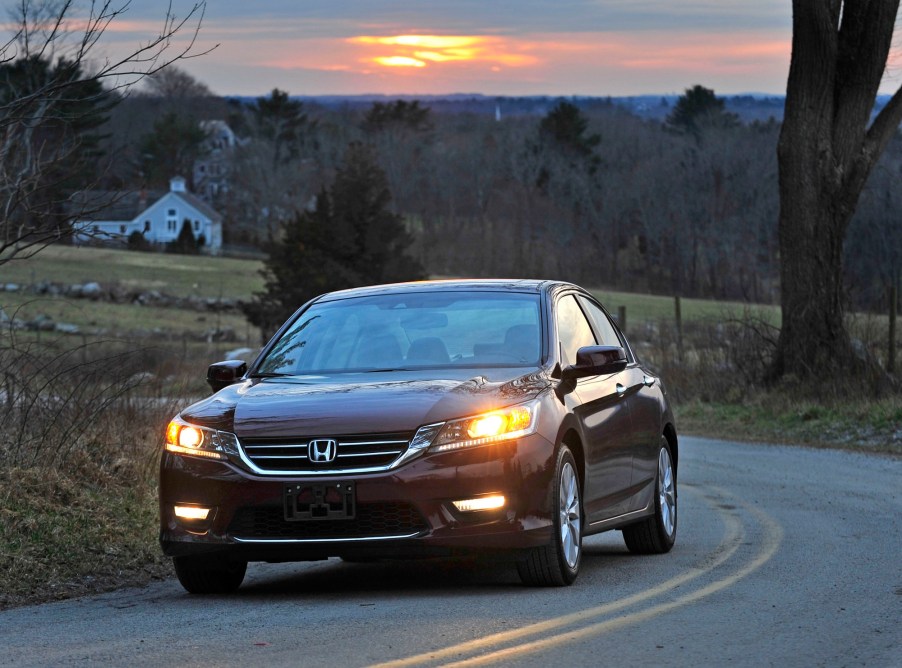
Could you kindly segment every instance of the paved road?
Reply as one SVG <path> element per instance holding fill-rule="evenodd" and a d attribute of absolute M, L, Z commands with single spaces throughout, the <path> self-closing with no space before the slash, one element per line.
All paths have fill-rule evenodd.
<path fill-rule="evenodd" d="M 416 665 L 633 666 L 657 665 L 748 666 L 902 666 L 902 461 L 843 453 L 684 438 L 681 444 L 680 526 L 677 547 L 667 556 L 640 557 L 628 555 L 617 532 L 587 539 L 581 578 L 569 589 L 522 588 L 512 568 L 461 563 L 350 564 L 337 561 L 289 565 L 251 565 L 244 587 L 235 595 L 217 598 L 188 597 L 175 581 L 96 597 L 0 612 L 0 664 L 22 666 L 68 665 L 101 662 L 123 665 L 271 665 L 310 666 Z"/>

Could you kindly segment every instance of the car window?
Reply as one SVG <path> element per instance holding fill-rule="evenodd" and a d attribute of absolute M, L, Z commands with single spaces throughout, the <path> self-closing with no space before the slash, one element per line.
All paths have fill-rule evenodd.
<path fill-rule="evenodd" d="M 580 296 L 580 300 L 595 328 L 596 333 L 600 338 L 600 345 L 615 346 L 622 346 L 622 343 L 613 326 L 604 311 L 591 301 Z"/>
<path fill-rule="evenodd" d="M 261 373 L 302 374 L 406 368 L 437 368 L 451 366 L 538 366 L 541 350 L 539 298 L 536 294 L 479 292 L 473 293 L 441 292 L 352 298 L 314 304 L 295 321 L 273 346 L 256 370 Z"/>
<path fill-rule="evenodd" d="M 632 363 L 634 361 L 629 347 L 618 333 L 607 314 L 596 304 L 590 300 L 580 296 L 580 300 L 590 319 L 595 328 L 596 333 L 601 339 L 600 345 L 623 346 L 626 352 L 628 360 Z"/>
<path fill-rule="evenodd" d="M 563 364 L 574 364 L 576 360 L 576 353 L 580 347 L 596 345 L 596 341 L 590 326 L 573 295 L 567 295 L 559 300 L 557 312 L 558 332 L 562 350 Z"/>

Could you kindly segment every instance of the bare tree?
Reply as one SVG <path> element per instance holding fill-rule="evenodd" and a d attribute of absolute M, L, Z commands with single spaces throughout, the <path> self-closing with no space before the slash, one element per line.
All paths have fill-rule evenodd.
<path fill-rule="evenodd" d="M 213 97 L 213 93 L 206 84 L 198 80 L 182 68 L 173 65 L 149 75 L 144 81 L 144 87 L 146 94 L 152 97 L 164 98 L 178 103 L 182 103 L 200 98 L 206 98 Z"/>
<path fill-rule="evenodd" d="M 790 374 L 805 380 L 824 380 L 858 367 L 844 323 L 842 252 L 847 229 L 868 176 L 902 119 L 902 90 L 870 121 L 890 50 L 899 0 L 793 0 L 793 43 L 783 126 L 778 147 L 780 204 L 779 229 L 782 327 L 772 373 L 775 379 Z"/>
<path fill-rule="evenodd" d="M 72 175 L 73 165 L 83 164 L 74 158 L 83 148 L 81 135 L 71 130 L 73 123 L 125 94 L 140 81 L 181 60 L 196 57 L 210 51 L 197 48 L 197 39 L 204 15 L 206 0 L 194 0 L 182 17 L 176 15 L 172 2 L 165 6 L 160 29 L 123 55 L 102 57 L 100 50 L 104 34 L 130 10 L 131 0 L 95 0 L 78 4 L 71 0 L 16 0 L 12 10 L 16 33 L 4 44 L 0 44 L 0 67 L 24 69 L 29 76 L 4 76 L 0 84 L 0 264 L 29 257 L 50 243 L 70 234 L 69 219 L 90 213 L 86 209 L 109 203 L 86 197 L 78 210 L 72 212 L 65 186 Z"/>

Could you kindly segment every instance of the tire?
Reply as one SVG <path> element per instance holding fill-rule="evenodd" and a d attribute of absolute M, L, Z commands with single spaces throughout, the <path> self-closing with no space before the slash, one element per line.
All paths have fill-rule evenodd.
<path fill-rule="evenodd" d="M 655 511 L 653 515 L 640 522 L 623 528 L 622 532 L 625 543 L 630 552 L 641 554 L 662 554 L 670 551 L 675 542 L 677 527 L 677 477 L 673 462 L 670 445 L 666 438 L 662 437 L 658 458 L 654 503 Z"/>
<path fill-rule="evenodd" d="M 582 522 L 583 512 L 580 487 L 576 464 L 573 456 L 567 445 L 561 445 L 558 455 L 551 493 L 554 535 L 549 545 L 533 549 L 524 560 L 517 564 L 519 574 L 524 584 L 532 586 L 566 586 L 572 584 L 578 575 L 582 551 Z"/>
<path fill-rule="evenodd" d="M 223 594 L 232 592 L 238 589 L 243 581 L 248 563 L 243 561 L 235 562 L 219 561 L 201 557 L 174 557 L 173 562 L 178 579 L 184 589 L 193 594 Z"/>

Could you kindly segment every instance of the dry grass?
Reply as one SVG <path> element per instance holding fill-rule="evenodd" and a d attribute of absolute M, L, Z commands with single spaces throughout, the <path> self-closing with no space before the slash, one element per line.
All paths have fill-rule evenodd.
<path fill-rule="evenodd" d="M 879 400 L 868 400 L 827 402 L 795 399 L 784 392 L 759 393 L 755 398 L 740 403 L 706 402 L 695 400 L 680 404 L 677 408 L 677 424 L 681 433 L 734 440 L 770 443 L 785 443 L 876 454 L 902 455 L 902 397 L 895 395 Z"/>
<path fill-rule="evenodd" d="M 259 273 L 262 261 L 135 251 L 56 245 L 45 248 L 37 255 L 27 260 L 7 262 L 3 266 L 2 282 L 7 283 L 32 284 L 44 281 L 67 283 L 99 282 L 146 290 L 155 290 L 177 296 L 224 297 L 247 299 L 254 292 L 262 289 L 263 280 Z"/>
<path fill-rule="evenodd" d="M 0 348 L 0 368 L 4 369 L 0 410 L 0 607 L 74 596 L 147 581 L 170 573 L 170 566 L 156 546 L 157 526 L 156 479 L 162 436 L 166 423 L 183 401 L 162 401 L 158 387 L 151 396 L 144 394 L 153 386 L 142 382 L 142 370 L 161 361 L 160 357 L 142 350 L 113 351 L 102 345 L 60 351 L 44 347 Z M 172 378 L 168 389 L 183 397 L 187 392 L 185 383 Z"/>
<path fill-rule="evenodd" d="M 34 296 L 18 293 L 0 294 L 0 304 L 10 318 L 14 317 L 27 322 L 45 314 L 55 322 L 74 324 L 85 334 L 101 332 L 108 336 L 142 338 L 155 335 L 177 340 L 186 337 L 190 339 L 201 337 L 212 330 L 230 329 L 241 344 L 247 341 L 259 344 L 259 330 L 249 325 L 243 315 L 231 313 L 199 312 L 187 309 L 131 304 L 120 304 L 59 297 Z"/>
<path fill-rule="evenodd" d="M 125 471 L 131 464 L 125 461 L 119 469 L 100 469 L 88 463 L 79 471 L 48 468 L 0 467 L 0 609 L 17 605 L 74 597 L 130 585 L 139 585 L 171 574 L 171 566 L 156 544 L 157 522 L 155 479 L 146 472 Z"/>

